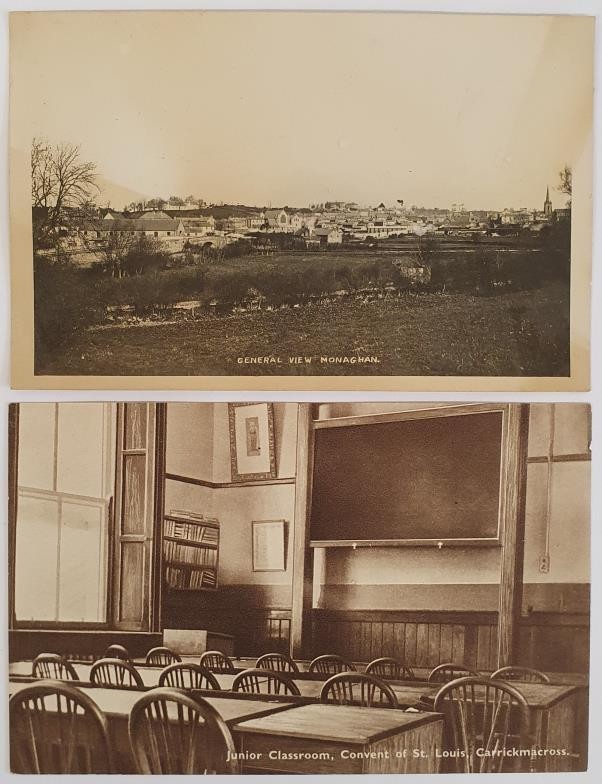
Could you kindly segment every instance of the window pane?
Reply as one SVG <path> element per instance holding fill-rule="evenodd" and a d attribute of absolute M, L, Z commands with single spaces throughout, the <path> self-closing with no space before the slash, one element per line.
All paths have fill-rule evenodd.
<path fill-rule="evenodd" d="M 29 487 L 48 490 L 54 489 L 54 449 L 55 411 L 56 407 L 54 403 L 26 403 L 19 406 L 19 453 L 18 476 L 19 485 Z"/>
<path fill-rule="evenodd" d="M 101 622 L 105 620 L 105 600 L 106 590 L 105 579 L 107 563 L 107 556 L 105 538 L 105 516 L 103 507 L 69 502 L 64 502 L 62 508 L 59 590 L 59 618 L 65 621 L 97 621 Z"/>
<path fill-rule="evenodd" d="M 108 408 L 104 403 L 63 403 L 59 405 L 58 428 L 57 488 L 59 492 L 98 497 L 106 496 L 105 481 L 105 473 L 107 465 L 106 420 L 105 412 Z"/>
<path fill-rule="evenodd" d="M 18 501 L 18 512 L 16 534 L 15 599 L 15 612 L 18 620 L 56 620 L 58 517 L 58 503 L 54 500 L 20 495 Z"/>

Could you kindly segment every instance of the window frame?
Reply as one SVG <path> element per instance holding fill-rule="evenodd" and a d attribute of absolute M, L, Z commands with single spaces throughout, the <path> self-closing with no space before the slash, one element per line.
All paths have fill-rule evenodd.
<path fill-rule="evenodd" d="M 67 621 L 58 619 L 34 620 L 16 620 L 19 628 L 30 626 L 34 628 L 50 626 L 54 628 L 65 627 L 69 624 L 75 624 L 75 628 L 83 628 L 84 625 L 96 628 L 107 628 L 109 624 L 110 609 L 108 605 L 108 596 L 110 592 L 109 580 L 110 576 L 110 557 L 112 545 L 112 521 L 113 495 L 107 501 L 103 498 L 23 486 L 17 488 L 17 498 L 24 496 L 52 501 L 56 501 L 58 512 L 58 522 L 59 560 L 61 549 L 61 536 L 63 507 L 71 502 L 100 509 L 104 508 L 105 521 L 106 526 L 105 539 L 103 547 L 106 554 L 106 567 L 104 573 L 104 595 L 105 621 Z M 16 579 L 16 525 L 15 527 L 15 581 Z M 16 581 L 15 583 L 15 601 L 16 599 Z M 58 588 L 58 596 L 60 597 L 60 588 Z M 57 606 L 60 608 L 60 598 Z M 16 605 L 15 607 L 15 620 L 16 618 Z"/>
<path fill-rule="evenodd" d="M 154 439 L 152 444 L 154 464 L 152 498 L 152 520 L 153 540 L 151 544 L 149 594 L 148 629 L 125 629 L 123 625 L 115 622 L 115 608 L 117 600 L 115 568 L 115 493 L 117 489 L 117 479 L 118 461 L 116 460 L 115 470 L 107 512 L 107 533 L 106 546 L 108 554 L 105 590 L 106 621 L 33 621 L 17 620 L 15 609 L 16 565 L 16 545 L 19 489 L 18 481 L 19 441 L 19 403 L 10 403 L 8 413 L 8 609 L 9 631 L 27 630 L 72 631 L 115 631 L 147 634 L 161 631 L 161 536 L 163 512 L 166 429 L 166 403 L 149 403 L 149 411 L 154 419 Z M 125 403 L 118 403 L 112 436 L 117 440 Z M 117 442 L 117 455 L 121 445 Z"/>

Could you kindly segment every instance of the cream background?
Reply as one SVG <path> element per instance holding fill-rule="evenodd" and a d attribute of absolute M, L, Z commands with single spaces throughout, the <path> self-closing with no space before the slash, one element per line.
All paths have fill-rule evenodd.
<path fill-rule="evenodd" d="M 60 397 L 57 392 L 45 390 L 28 392 L 11 390 L 9 377 L 10 303 L 8 182 L 8 61 L 5 54 L 8 49 L 8 10 L 23 10 L 25 3 L 20 0 L 0 0 L 0 71 L 0 102 L 4 110 L 0 115 L 0 138 L 4 152 L 0 173 L 0 293 L 0 397 L 4 411 L 0 433 L 0 487 L 6 499 L 7 488 L 7 404 L 16 400 L 52 401 Z M 339 390 L 334 394 L 310 392 L 287 393 L 282 386 L 268 395 L 257 391 L 214 391 L 225 387 L 216 384 L 211 392 L 199 392 L 199 387 L 191 385 L 188 392 L 166 392 L 147 378 L 148 391 L 144 393 L 120 390 L 109 378 L 97 385 L 97 390 L 64 391 L 60 395 L 61 400 L 132 400 L 136 399 L 218 401 L 258 399 L 285 400 L 315 400 L 333 398 L 347 401 L 390 400 L 391 394 L 375 391 L 359 393 Z M 525 388 L 520 393 L 511 393 L 508 386 L 496 394 L 470 384 L 452 394 L 418 387 L 414 392 L 398 392 L 398 400 L 433 400 L 479 401 L 483 400 L 590 401 L 594 404 L 593 431 L 595 444 L 602 443 L 602 419 L 597 410 L 602 404 L 602 315 L 599 308 L 594 308 L 592 315 L 592 384 L 590 393 L 532 391 Z M 462 0 L 424 0 L 420 10 L 541 13 L 550 12 L 597 14 L 597 25 L 599 37 L 602 10 L 597 0 Z M 416 9 L 416 0 L 380 0 L 376 3 L 365 0 L 317 0 L 313 3 L 302 0 L 263 0 L 262 7 L 282 8 L 305 7 L 311 4 L 317 7 L 366 9 L 376 7 L 402 9 Z M 597 521 L 602 519 L 602 462 L 596 458 L 593 463 L 592 502 L 592 550 L 594 564 L 598 563 L 602 554 L 602 533 Z M 73 9 L 96 8 L 160 8 L 166 4 L 165 0 L 63 0 L 60 7 Z M 592 662 L 602 659 L 602 598 L 597 570 L 594 570 L 594 588 L 592 598 Z M 573 776 L 576 782 L 597 783 L 602 775 L 602 754 L 590 754 L 589 772 Z M 205 7 L 251 7 L 259 4 L 250 0 L 202 0 Z M 600 263 L 600 241 L 602 237 L 602 210 L 596 209 L 594 216 L 594 235 L 596 266 Z M 590 692 L 593 706 L 598 704 L 602 694 L 602 679 L 597 668 L 592 667 Z M 7 602 L 0 602 L 0 649 L 6 658 L 7 634 Z M 0 780 L 8 779 L 7 733 L 0 734 Z M 593 709 L 590 716 L 590 736 L 592 740 L 602 737 L 602 714 Z M 593 158 L 595 204 L 599 202 L 598 192 L 602 171 L 602 157 L 598 150 Z M 57 6 L 56 0 L 27 0 L 27 9 L 48 10 Z M 593 280 L 593 302 L 602 302 L 602 276 L 595 270 Z M 598 39 L 596 46 L 596 83 L 602 79 L 602 50 Z M 7 725 L 6 680 L 0 678 L 0 694 L 4 697 L 0 716 Z M 4 564 L 7 559 L 5 535 L 0 537 L 0 558 Z M 596 135 L 600 132 L 600 101 L 598 97 L 595 119 Z M 177 0 L 180 7 L 192 8 L 198 5 L 197 0 Z M 5 512 L 0 518 L 3 533 L 6 520 Z M 49 781 L 58 784 L 62 779 L 49 776 Z M 501 779 L 511 783 L 516 780 L 509 776 Z"/>

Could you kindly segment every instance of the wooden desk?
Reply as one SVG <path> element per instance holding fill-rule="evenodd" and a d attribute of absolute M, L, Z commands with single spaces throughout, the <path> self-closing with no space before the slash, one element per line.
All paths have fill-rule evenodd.
<path fill-rule="evenodd" d="M 570 756 L 544 756 L 537 758 L 536 768 L 543 771 L 581 771 L 587 769 L 587 687 L 583 686 L 513 682 L 512 684 L 523 693 L 530 707 L 532 716 L 532 730 L 537 748 L 566 748 Z M 441 686 L 417 682 L 390 682 L 401 707 L 415 707 L 432 708 L 434 697 Z M 294 679 L 304 699 L 318 700 L 324 680 L 305 673 Z M 161 668 L 138 666 L 146 687 L 153 687 L 157 685 Z M 9 667 L 9 673 L 31 675 L 31 662 L 12 662 Z M 221 689 L 230 690 L 235 674 L 217 674 Z M 86 663 L 75 663 L 76 670 L 83 681 L 88 681 L 90 665 Z M 292 698 L 291 703 L 296 704 L 299 699 Z M 103 688 L 103 692 L 112 691 Z"/>
<path fill-rule="evenodd" d="M 246 720 L 235 725 L 234 732 L 246 772 L 297 773 L 314 774 L 331 773 L 438 773 L 439 761 L 435 751 L 442 746 L 443 716 L 436 713 L 405 713 L 399 710 L 312 704 L 292 708 L 272 717 L 268 716 Z"/>
<path fill-rule="evenodd" d="M 142 678 L 144 685 L 148 687 L 154 687 L 158 686 L 159 678 L 163 668 L 135 664 L 136 669 Z M 31 676 L 32 669 L 31 662 L 14 662 L 9 665 L 9 676 Z M 73 662 L 72 664 L 81 682 L 88 683 L 90 679 L 89 675 L 92 664 L 84 662 Z M 215 674 L 222 690 L 230 690 L 236 673 Z"/>
<path fill-rule="evenodd" d="M 115 753 L 115 762 L 120 773 L 135 773 L 135 767 L 130 748 L 127 723 L 130 712 L 135 702 L 139 699 L 143 692 L 133 689 L 117 689 L 90 687 L 77 687 L 83 692 L 92 698 L 108 719 L 111 742 Z M 239 722 L 253 718 L 261 717 L 285 710 L 295 704 L 290 702 L 268 701 L 249 699 L 239 699 L 235 697 L 215 697 L 204 693 L 203 698 L 213 706 L 231 728 Z M 9 697 L 31 684 L 9 681 Z"/>
<path fill-rule="evenodd" d="M 538 757 L 535 766 L 537 770 L 548 772 L 571 771 L 583 771 L 587 769 L 586 749 L 583 745 L 584 739 L 577 736 L 579 714 L 583 704 L 583 696 L 586 691 L 585 687 L 512 682 L 512 685 L 524 694 L 531 709 L 532 730 L 535 747 L 541 749 L 566 749 L 570 756 L 548 756 Z"/>
<path fill-rule="evenodd" d="M 533 766 L 538 772 L 551 772 L 585 770 L 587 765 L 581 739 L 577 737 L 579 707 L 583 700 L 583 692 L 585 687 L 521 682 L 509 682 L 524 695 L 530 708 L 531 716 L 531 731 L 535 749 L 542 749 L 542 754 L 534 759 Z M 430 689 L 423 695 L 423 704 L 432 705 L 438 688 Z M 568 755 L 553 755 L 544 752 L 551 749 L 566 749 Z"/>
<path fill-rule="evenodd" d="M 172 629 L 164 628 L 163 633 L 163 645 L 169 648 L 176 653 L 197 656 L 208 650 L 218 650 L 231 657 L 234 653 L 234 636 L 209 630 L 187 629 Z"/>

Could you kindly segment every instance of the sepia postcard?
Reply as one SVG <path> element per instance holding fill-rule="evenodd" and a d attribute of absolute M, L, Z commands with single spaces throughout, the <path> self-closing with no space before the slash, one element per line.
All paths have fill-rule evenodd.
<path fill-rule="evenodd" d="M 106 12 L 16 12 L 10 16 L 10 156 L 12 289 L 12 384 L 18 388 L 149 388 L 445 390 L 583 390 L 589 388 L 594 18 L 585 16 L 369 12 Z"/>
<path fill-rule="evenodd" d="M 206 772 L 249 774 L 571 772 L 587 770 L 590 606 L 590 408 L 587 404 L 292 402 L 236 404 L 235 413 L 250 420 L 232 440 L 232 403 L 106 402 L 13 403 L 9 412 L 9 590 L 8 673 L 11 771 L 18 773 L 196 774 Z M 238 477 L 232 455 L 273 453 L 275 472 L 267 478 Z M 273 423 L 270 438 L 260 424 L 269 416 Z"/>

